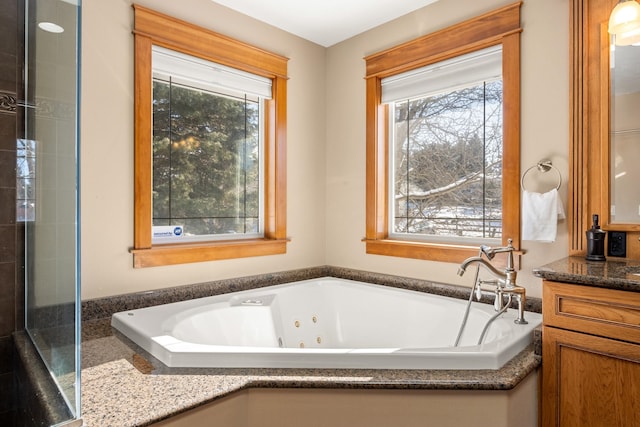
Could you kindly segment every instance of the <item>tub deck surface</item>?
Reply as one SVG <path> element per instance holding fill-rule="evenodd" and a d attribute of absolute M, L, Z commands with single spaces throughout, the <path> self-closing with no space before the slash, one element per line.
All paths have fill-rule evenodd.
<path fill-rule="evenodd" d="M 83 301 L 82 344 L 82 418 L 88 427 L 106 427 L 147 426 L 177 414 L 215 401 L 238 391 L 250 388 L 298 388 L 444 390 L 511 390 L 541 365 L 541 334 L 539 329 L 535 330 L 533 343 L 499 370 L 362 370 L 274 369 L 183 369 L 153 374 L 144 374 L 157 368 L 135 355 L 139 352 L 114 335 L 109 322 L 113 313 L 127 309 L 144 307 L 240 290 L 252 289 L 268 285 L 328 276 L 339 277 L 454 297 L 466 300 L 470 289 L 446 284 L 329 266 L 313 268 L 224 280 L 160 290 L 156 292 L 135 294 Z M 541 300 L 527 297 L 527 311 L 541 312 Z"/>
<path fill-rule="evenodd" d="M 499 370 L 374 370 L 350 369 L 334 370 L 308 369 L 242 369 L 182 368 L 163 373 L 142 373 L 154 370 L 152 364 L 119 338 L 112 335 L 108 323 L 93 324 L 86 322 L 82 324 L 86 335 L 82 345 L 82 418 L 88 427 L 105 427 L 146 426 L 179 413 L 214 401 L 237 391 L 249 388 L 316 388 L 385 389 L 510 390 L 540 365 L 540 359 L 531 345 Z M 100 329 L 101 333 L 90 332 Z"/>

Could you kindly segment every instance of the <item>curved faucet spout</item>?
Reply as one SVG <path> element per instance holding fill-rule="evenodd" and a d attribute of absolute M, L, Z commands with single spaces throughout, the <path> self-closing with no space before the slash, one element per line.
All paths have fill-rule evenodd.
<path fill-rule="evenodd" d="M 498 278 L 507 281 L 507 274 L 498 270 L 490 263 L 483 258 L 478 256 L 470 257 L 463 261 L 459 268 L 457 273 L 459 276 L 463 276 L 468 266 L 476 263 L 481 265 L 488 269 L 492 274 Z"/>
<path fill-rule="evenodd" d="M 511 303 L 513 297 L 515 296 L 518 306 L 518 317 L 514 322 L 520 324 L 526 324 L 524 317 L 525 293 L 525 289 L 516 284 L 517 273 L 514 267 L 513 253 L 515 249 L 512 244 L 512 240 L 508 238 L 508 246 L 497 248 L 492 248 L 485 246 L 480 246 L 480 251 L 478 255 L 465 259 L 460 265 L 457 274 L 463 276 L 468 266 L 472 264 L 477 264 L 477 270 L 481 265 L 499 280 L 495 281 L 486 281 L 478 280 L 478 272 L 477 272 L 469 302 L 472 300 L 473 292 L 478 292 L 480 284 L 487 284 L 492 283 L 495 287 L 495 294 L 496 298 L 494 302 L 495 309 L 501 314 Z M 501 271 L 492 265 L 490 261 L 494 257 L 496 253 L 507 253 L 507 262 L 504 271 Z M 466 314 L 456 342 L 456 346 L 466 321 Z M 505 306 L 503 299 L 504 294 L 508 296 L 508 301 Z"/>

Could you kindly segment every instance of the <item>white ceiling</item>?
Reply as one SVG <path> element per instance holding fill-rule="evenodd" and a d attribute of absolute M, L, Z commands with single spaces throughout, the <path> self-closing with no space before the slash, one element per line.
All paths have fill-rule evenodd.
<path fill-rule="evenodd" d="M 311 41 L 323 46 L 328 47 L 370 29 L 432 3 L 438 0 L 212 0 L 217 3 Z"/>

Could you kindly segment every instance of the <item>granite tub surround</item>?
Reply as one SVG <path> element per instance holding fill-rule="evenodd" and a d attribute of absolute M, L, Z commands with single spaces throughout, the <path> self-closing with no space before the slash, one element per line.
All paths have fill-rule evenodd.
<path fill-rule="evenodd" d="M 621 258 L 608 257 L 606 261 L 587 261 L 584 257 L 572 256 L 545 265 L 534 270 L 535 275 L 546 280 L 569 283 L 612 289 L 636 292 L 640 292 L 640 261 Z"/>
<path fill-rule="evenodd" d="M 82 322 L 106 318 L 110 318 L 112 314 L 121 311 L 147 307 L 215 295 L 297 281 L 322 277 L 328 275 L 328 267 L 318 267 L 259 275 L 242 277 L 168 288 L 152 291 L 141 292 L 82 301 Z"/>
<path fill-rule="evenodd" d="M 295 281 L 328 276 L 367 282 L 465 299 L 469 297 L 470 288 L 400 277 L 327 266 L 212 282 L 83 302 L 82 387 L 82 416 L 86 426 L 146 426 L 216 401 L 241 390 L 256 388 L 392 389 L 401 390 L 484 390 L 505 391 L 512 390 L 541 365 L 535 342 L 499 370 L 394 370 L 332 369 L 231 369 L 209 368 L 168 368 L 129 340 L 114 332 L 110 325 L 110 315 L 119 311 Z M 526 310 L 539 312 L 541 305 L 539 300 L 530 298 Z"/>
<path fill-rule="evenodd" d="M 321 266 L 309 268 L 222 280 L 150 291 L 82 301 L 83 335 L 85 326 L 91 329 L 92 333 L 97 329 L 104 328 L 101 324 L 105 319 L 109 320 L 114 313 L 122 311 L 210 296 L 310 279 L 325 277 L 334 277 L 435 294 L 460 299 L 469 299 L 470 288 L 424 280 L 331 266 Z M 541 302 L 540 298 L 527 297 L 525 310 L 541 313 Z M 491 304 L 494 303 L 485 296 L 482 302 Z"/>
<path fill-rule="evenodd" d="M 332 370 L 306 369 L 175 369 L 158 374 L 150 364 L 151 373 L 145 373 L 145 362 L 134 349 L 115 336 L 108 336 L 83 342 L 82 355 L 82 418 L 87 427 L 104 427 L 147 426 L 159 421 L 212 402 L 238 391 L 250 388 L 315 388 L 348 389 L 505 390 L 511 390 L 539 366 L 541 360 L 534 353 L 532 345 L 499 370 L 456 371 L 400 370 Z"/>

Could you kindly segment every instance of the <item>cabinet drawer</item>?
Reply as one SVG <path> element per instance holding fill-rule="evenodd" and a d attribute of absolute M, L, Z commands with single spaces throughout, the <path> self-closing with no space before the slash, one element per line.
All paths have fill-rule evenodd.
<path fill-rule="evenodd" d="M 548 326 L 552 326 L 636 343 L 640 343 L 640 293 L 607 289 L 548 281 L 544 280 L 543 285 L 543 323 Z"/>

